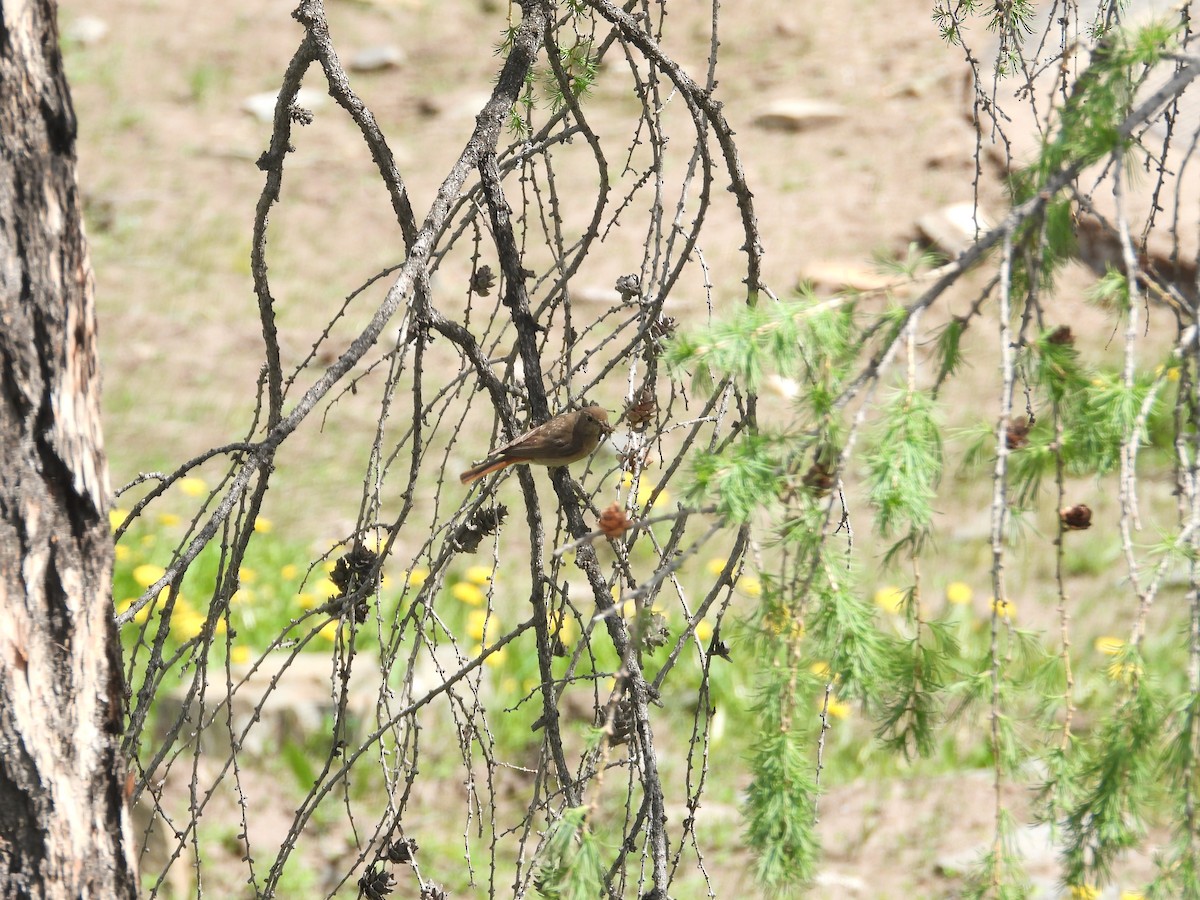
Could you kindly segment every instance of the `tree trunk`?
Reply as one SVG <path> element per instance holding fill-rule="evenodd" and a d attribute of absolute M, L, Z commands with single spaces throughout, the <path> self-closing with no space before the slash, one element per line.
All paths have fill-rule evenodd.
<path fill-rule="evenodd" d="M 64 75 L 52 0 L 0 0 L 0 897 L 122 898 L 136 896 L 137 880 L 125 790 L 127 764 L 120 753 L 124 701 L 119 646 L 111 605 L 112 540 L 107 515 L 110 491 L 100 428 L 99 377 L 92 281 L 75 178 L 76 123 Z"/>

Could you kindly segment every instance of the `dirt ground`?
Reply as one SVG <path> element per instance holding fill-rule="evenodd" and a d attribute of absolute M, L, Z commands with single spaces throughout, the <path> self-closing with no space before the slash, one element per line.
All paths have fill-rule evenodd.
<path fill-rule="evenodd" d="M 270 129 L 241 108 L 250 95 L 274 91 L 301 34 L 288 1 L 190 3 L 183 0 L 64 0 L 60 20 L 67 36 L 83 16 L 99 17 L 109 28 L 99 41 L 67 43 L 68 70 L 81 129 L 80 172 L 93 244 L 105 379 L 106 429 L 114 486 L 238 436 L 248 420 L 247 397 L 257 375 L 261 340 L 249 274 L 250 225 L 264 176 L 255 166 Z M 943 206 L 973 201 L 974 133 L 966 115 L 967 78 L 961 52 L 943 44 L 931 19 L 931 0 L 818 2 L 811 0 L 724 3 L 718 95 L 738 135 L 766 246 L 765 281 L 779 292 L 838 266 L 861 271 L 875 253 L 895 258 L 916 238 L 916 219 Z M 411 190 L 419 218 L 471 129 L 498 62 L 492 51 L 506 22 L 507 6 L 494 0 L 339 2 L 328 3 L 335 42 L 345 57 L 377 44 L 396 45 L 405 57 L 395 69 L 356 75 L 354 84 L 385 130 Z M 343 296 L 375 272 L 400 260 L 400 242 L 387 201 L 356 130 L 326 102 L 286 174 L 283 203 L 272 217 L 274 278 L 285 353 L 301 356 Z M 962 797 L 987 795 L 977 772 L 932 781 L 840 786 L 824 801 L 822 820 L 832 880 L 812 896 L 916 897 L 950 895 L 955 885 L 933 873 L 934 856 L 979 845 L 992 833 L 987 815 L 945 822 Z M 346 483 L 324 477 L 306 486 L 272 516 L 321 539 L 353 522 L 355 503 L 338 501 Z M 703 238 L 719 304 L 738 301 L 737 222 L 729 200 Z M 671 48 L 699 78 L 707 55 L 708 4 L 670 2 Z M 607 291 L 641 254 L 638 229 L 629 229 L 583 268 L 576 291 Z M 754 120 L 779 100 L 819 100 L 839 105 L 842 116 L 797 132 L 763 129 Z M 628 81 L 603 71 L 589 106 L 600 132 L 630 112 Z M 985 165 L 978 193 L 984 209 L 1004 208 L 996 171 Z M 337 448 L 313 444 L 318 465 L 338 470 Z M 713 877 L 728 890 L 742 882 L 736 866 Z M 672 311 L 683 318 L 704 314 L 704 298 L 696 295 L 693 308 Z M 1091 280 L 1080 268 L 1067 298 Z"/>

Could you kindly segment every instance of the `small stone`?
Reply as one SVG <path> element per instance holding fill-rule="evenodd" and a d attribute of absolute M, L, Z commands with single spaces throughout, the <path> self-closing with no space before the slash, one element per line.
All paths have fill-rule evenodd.
<path fill-rule="evenodd" d="M 894 98 L 904 98 L 921 99 L 942 89 L 946 75 L 945 71 L 936 70 L 920 74 L 893 87 L 887 92 L 887 96 Z"/>
<path fill-rule="evenodd" d="M 851 897 L 864 896 L 869 892 L 869 887 L 864 879 L 851 875 L 827 871 L 816 874 L 814 884 L 822 888 L 830 889 L 827 894 L 831 896 Z"/>
<path fill-rule="evenodd" d="M 274 113 L 278 92 L 264 92 L 247 97 L 241 105 L 242 110 L 252 115 L 260 122 L 269 123 L 273 121 Z M 296 105 L 301 108 L 312 110 L 322 107 L 328 102 L 329 98 L 327 94 L 308 88 L 301 88 L 298 92 L 296 98 Z"/>
<path fill-rule="evenodd" d="M 951 258 L 955 258 L 975 242 L 977 224 L 980 235 L 992 228 L 992 219 L 983 210 L 977 210 L 972 203 L 961 203 L 947 206 L 921 217 L 915 225 L 921 238 L 933 247 Z"/>
<path fill-rule="evenodd" d="M 830 124 L 844 119 L 847 114 L 845 108 L 837 104 L 824 101 L 797 99 L 778 101 L 768 107 L 754 119 L 754 125 L 767 130 L 795 132 Z"/>
<path fill-rule="evenodd" d="M 795 379 L 784 377 L 772 372 L 764 381 L 763 386 L 764 393 L 769 393 L 786 400 L 794 400 L 800 393 L 800 385 Z"/>
<path fill-rule="evenodd" d="M 776 20 L 775 27 L 775 32 L 777 36 L 784 38 L 794 38 L 799 37 L 805 32 L 800 18 L 796 16 L 783 16 Z"/>
<path fill-rule="evenodd" d="M 809 282 L 815 290 L 836 293 L 846 291 L 868 292 L 881 290 L 897 280 L 895 276 L 891 276 L 876 269 L 853 261 L 833 260 L 823 260 L 805 265 L 799 280 Z"/>
<path fill-rule="evenodd" d="M 620 306 L 623 302 L 621 294 L 614 288 L 595 285 L 583 285 L 571 288 L 571 301 L 606 306 Z"/>
<path fill-rule="evenodd" d="M 362 72 L 376 72 L 395 68 L 401 65 L 405 60 L 403 50 L 393 45 L 378 45 L 361 49 L 351 56 L 348 62 L 348 67 L 351 71 Z"/>
<path fill-rule="evenodd" d="M 1054 865 L 1057 859 L 1052 830 L 1048 824 L 1021 826 L 1012 834 L 1011 849 L 1027 869 Z M 992 846 L 988 843 L 947 854 L 936 860 L 934 868 L 937 873 L 947 877 L 962 877 L 977 867 L 980 860 Z"/>
<path fill-rule="evenodd" d="M 416 104 L 416 110 L 419 115 L 426 118 L 433 118 L 441 115 L 444 111 L 443 104 L 438 99 L 424 96 L 417 99 Z"/>
<path fill-rule="evenodd" d="M 65 29 L 64 36 L 68 42 L 75 43 L 82 47 L 89 47 L 99 43 L 108 35 L 109 27 L 105 21 L 97 17 L 84 15 L 77 18 Z"/>

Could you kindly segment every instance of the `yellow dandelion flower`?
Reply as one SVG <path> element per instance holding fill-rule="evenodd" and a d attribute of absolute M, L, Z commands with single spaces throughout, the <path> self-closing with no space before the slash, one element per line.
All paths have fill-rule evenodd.
<path fill-rule="evenodd" d="M 488 611 L 483 609 L 473 609 L 468 613 L 467 620 L 467 634 L 474 640 L 478 642 L 483 642 L 490 623 Z"/>
<path fill-rule="evenodd" d="M 330 642 L 334 642 L 337 636 L 338 624 L 336 621 L 330 621 L 320 628 L 318 633 L 320 637 Z"/>
<path fill-rule="evenodd" d="M 503 665 L 507 658 L 508 650 L 507 645 L 494 652 L 485 659 L 485 664 L 492 667 L 499 667 Z"/>
<path fill-rule="evenodd" d="M 124 524 L 130 514 L 128 510 L 121 508 L 114 508 L 109 511 L 108 515 L 111 529 L 114 533 Z"/>
<path fill-rule="evenodd" d="M 206 621 L 206 617 L 198 611 L 183 597 L 178 597 L 171 614 L 170 630 L 173 637 L 180 642 L 191 640 L 199 635 Z"/>
<path fill-rule="evenodd" d="M 964 582 L 956 581 L 948 584 L 945 589 L 946 600 L 953 605 L 965 605 L 970 604 L 973 598 L 973 592 L 971 587 Z"/>
<path fill-rule="evenodd" d="M 636 502 L 639 507 L 650 508 L 650 499 L 654 495 L 655 487 L 651 480 L 643 476 L 638 481 L 638 486 L 636 494 Z M 669 492 L 664 489 L 654 499 L 655 503 L 666 505 L 670 500 Z M 622 478 L 622 489 L 629 490 L 633 485 L 633 474 L 626 472 Z"/>
<path fill-rule="evenodd" d="M 139 624 L 143 624 L 148 620 L 150 613 L 152 604 L 147 604 L 138 611 L 133 617 L 133 621 Z M 122 614 L 129 610 L 137 598 L 130 597 L 123 600 L 117 605 L 116 610 L 117 614 Z"/>
<path fill-rule="evenodd" d="M 818 698 L 821 703 L 822 708 L 826 709 L 828 716 L 840 720 L 848 718 L 852 712 L 852 708 L 849 704 L 839 700 L 836 697 L 830 696 L 826 708 L 823 697 Z"/>
<path fill-rule="evenodd" d="M 465 577 L 467 581 L 479 586 L 485 586 L 491 583 L 492 575 L 492 570 L 488 566 L 476 565 L 468 568 Z"/>
<path fill-rule="evenodd" d="M 574 619 L 565 615 L 565 612 L 560 610 L 551 615 L 549 623 L 549 631 L 552 636 L 557 636 L 563 645 L 567 647 L 572 646 L 578 635 L 578 627 Z"/>
<path fill-rule="evenodd" d="M 193 639 L 199 635 L 205 623 L 205 618 L 197 612 L 172 617 L 170 629 L 172 636 L 180 642 L 185 642 Z"/>
<path fill-rule="evenodd" d="M 1098 900 L 1100 895 L 1099 891 L 1096 887 L 1088 885 L 1075 885 L 1070 887 L 1069 892 L 1072 900 Z"/>
<path fill-rule="evenodd" d="M 285 580 L 291 581 L 296 579 L 299 573 L 299 567 L 295 564 L 288 563 L 281 567 L 280 572 L 280 576 Z"/>
<path fill-rule="evenodd" d="M 737 589 L 749 597 L 757 597 L 761 596 L 763 590 L 761 581 L 757 578 L 753 576 L 742 576 L 737 580 L 736 585 Z"/>
<path fill-rule="evenodd" d="M 706 568 L 709 573 L 714 576 L 719 576 L 724 570 L 728 562 L 728 559 L 712 558 L 706 563 Z"/>
<path fill-rule="evenodd" d="M 1005 600 L 998 600 L 993 597 L 989 599 L 989 609 L 996 615 L 1001 618 L 1011 620 L 1015 619 L 1017 612 L 1015 604 L 1011 601 Z"/>
<path fill-rule="evenodd" d="M 297 604 L 303 609 L 310 610 L 319 605 L 319 600 L 315 594 L 308 592 L 302 592 L 297 595 Z"/>
<path fill-rule="evenodd" d="M 390 574 L 383 574 L 380 583 L 380 590 L 390 590 L 394 585 L 394 580 Z"/>
<path fill-rule="evenodd" d="M 186 496 L 193 497 L 198 497 L 208 492 L 209 489 L 207 484 L 202 478 L 194 476 L 190 476 L 182 479 L 178 482 L 178 487 Z"/>
<path fill-rule="evenodd" d="M 239 580 L 244 583 L 251 584 L 255 583 L 258 579 L 258 574 L 255 569 L 247 567 L 240 567 L 238 571 Z"/>
<path fill-rule="evenodd" d="M 157 543 L 157 535 L 152 533 L 141 536 L 139 541 L 140 545 L 147 548 L 152 547 Z"/>
<path fill-rule="evenodd" d="M 430 574 L 428 568 L 417 566 L 411 569 L 408 573 L 408 582 L 410 586 L 420 588 L 425 582 Z"/>
<path fill-rule="evenodd" d="M 1167 372 L 1167 377 L 1169 381 L 1178 381 L 1180 378 L 1180 368 L 1176 366 L 1168 369 Z"/>
<path fill-rule="evenodd" d="M 800 640 L 805 637 L 806 631 L 804 624 L 786 609 L 780 608 L 771 611 L 766 614 L 763 620 L 764 627 L 774 634 L 779 635 L 787 634 L 794 640 Z"/>
<path fill-rule="evenodd" d="M 638 609 L 638 605 L 636 600 L 631 598 L 620 603 L 620 608 L 622 617 L 627 619 L 636 616 Z"/>
<path fill-rule="evenodd" d="M 461 602 L 471 606 L 480 606 L 486 601 L 486 596 L 479 586 L 468 582 L 457 582 L 452 586 L 451 591 L 452 596 Z"/>
<path fill-rule="evenodd" d="M 255 519 L 253 527 L 254 532 L 264 534 L 269 533 L 273 530 L 273 525 L 272 521 L 264 517 L 260 516 Z"/>
<path fill-rule="evenodd" d="M 133 571 L 133 577 L 136 583 L 144 588 L 148 588 L 159 580 L 166 573 L 163 567 L 147 563 L 137 566 Z"/>
<path fill-rule="evenodd" d="M 164 527 L 174 527 L 179 525 L 182 521 L 179 515 L 172 513 L 159 513 L 156 518 L 158 524 Z"/>
<path fill-rule="evenodd" d="M 1094 649 L 1107 656 L 1114 656 L 1121 652 L 1125 646 L 1126 642 L 1121 638 L 1110 636 L 1100 636 L 1094 642 Z"/>
<path fill-rule="evenodd" d="M 702 644 L 706 644 L 712 639 L 714 632 L 713 624 L 702 618 L 695 626 L 694 633 L 697 641 Z"/>
<path fill-rule="evenodd" d="M 1139 679 L 1144 674 L 1144 670 L 1140 663 L 1115 661 L 1107 667 L 1106 673 L 1111 680 L 1121 682 L 1125 684 L 1130 684 Z"/>
<path fill-rule="evenodd" d="M 640 507 L 650 508 L 654 505 L 650 502 L 653 495 L 654 497 L 654 503 L 664 506 L 669 505 L 671 498 L 670 492 L 665 488 L 658 491 L 657 496 L 654 496 L 655 486 L 646 479 L 642 479 L 637 493 L 637 501 Z"/>
<path fill-rule="evenodd" d="M 877 590 L 874 596 L 874 602 L 876 606 L 893 615 L 901 613 L 906 599 L 905 592 L 894 586 L 889 585 Z"/>
<path fill-rule="evenodd" d="M 336 567 L 336 561 L 332 559 L 326 559 L 321 566 L 322 570 L 327 574 L 332 573 Z"/>
<path fill-rule="evenodd" d="M 1145 900 L 1145 897 L 1143 893 L 1139 891 L 1121 891 L 1119 900 Z"/>
<path fill-rule="evenodd" d="M 237 645 L 230 649 L 230 661 L 236 664 L 246 664 L 251 660 L 252 652 L 248 646 L 242 645 Z"/>
<path fill-rule="evenodd" d="M 230 598 L 231 604 L 238 605 L 248 605 L 254 603 L 257 598 L 256 593 L 251 588 L 239 588 Z"/>
<path fill-rule="evenodd" d="M 518 686 L 516 679 L 510 676 L 503 678 L 500 684 L 500 688 L 501 692 L 507 695 L 515 694 Z"/>
<path fill-rule="evenodd" d="M 828 680 L 830 675 L 830 668 L 827 662 L 822 661 L 818 661 L 811 664 L 809 668 L 810 672 L 822 679 Z"/>
<path fill-rule="evenodd" d="M 615 583 L 610 588 L 610 594 L 614 603 L 618 603 L 620 600 L 622 592 L 620 585 Z"/>
<path fill-rule="evenodd" d="M 124 544 L 119 544 L 114 547 L 115 561 L 119 563 L 128 562 L 132 555 L 132 552 L 128 546 Z"/>
<path fill-rule="evenodd" d="M 340 589 L 328 578 L 322 578 L 314 584 L 314 591 L 321 599 L 326 600 L 336 596 L 341 593 Z"/>

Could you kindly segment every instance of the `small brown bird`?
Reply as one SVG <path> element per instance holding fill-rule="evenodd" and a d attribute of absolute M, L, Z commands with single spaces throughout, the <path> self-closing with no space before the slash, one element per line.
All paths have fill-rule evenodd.
<path fill-rule="evenodd" d="M 483 461 L 460 475 L 461 484 L 469 484 L 491 473 L 515 464 L 532 464 L 550 467 L 564 466 L 588 456 L 595 450 L 602 438 L 611 432 L 606 411 L 595 405 L 561 414 L 495 450 Z"/>

